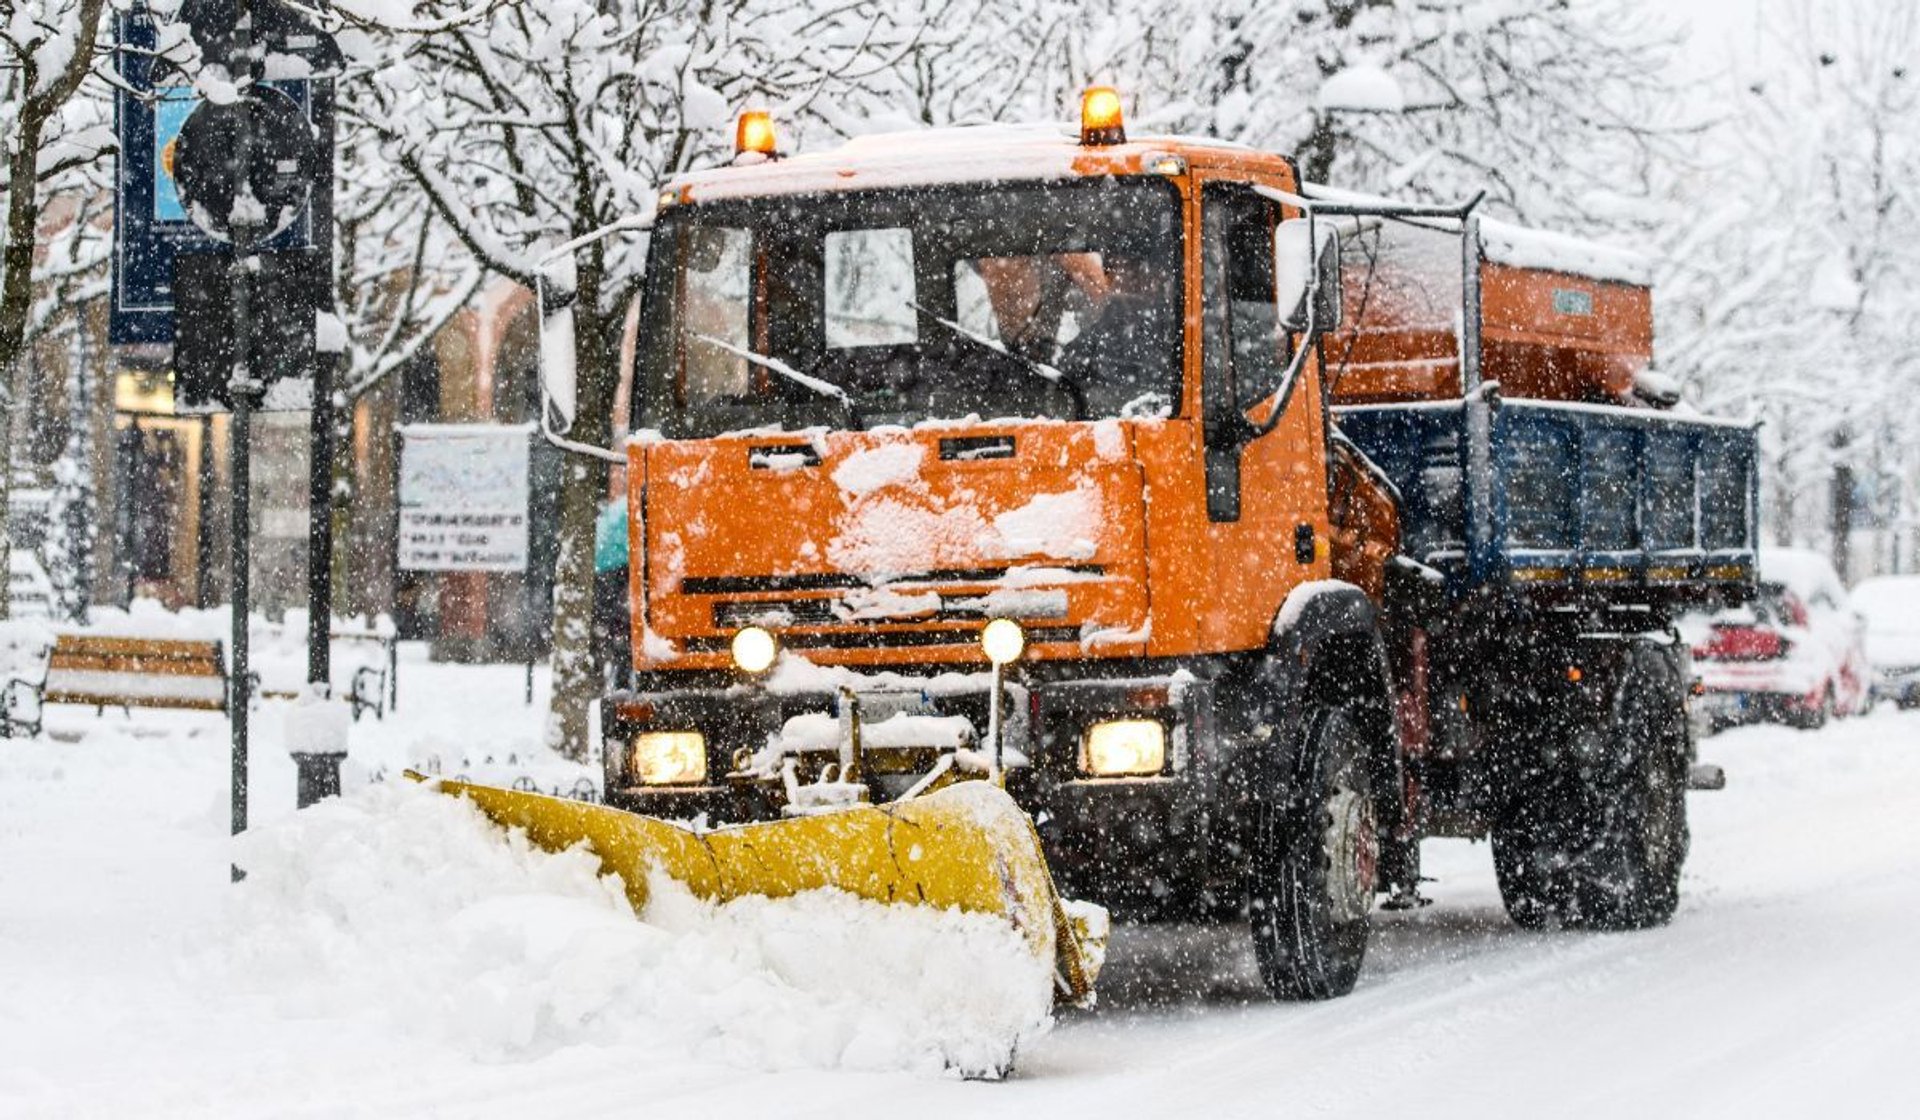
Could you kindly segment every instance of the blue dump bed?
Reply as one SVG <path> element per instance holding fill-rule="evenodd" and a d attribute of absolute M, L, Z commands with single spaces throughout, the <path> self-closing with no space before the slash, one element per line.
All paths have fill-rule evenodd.
<path fill-rule="evenodd" d="M 1609 605 L 1652 603 L 1683 605 L 1745 599 L 1753 582 L 1757 538 L 1756 432 L 1752 426 L 1649 409 L 1499 398 L 1490 392 L 1462 400 L 1337 408 L 1340 430 L 1384 472 L 1401 493 L 1402 553 L 1438 571 L 1456 598 L 1486 589 L 1546 600 Z"/>

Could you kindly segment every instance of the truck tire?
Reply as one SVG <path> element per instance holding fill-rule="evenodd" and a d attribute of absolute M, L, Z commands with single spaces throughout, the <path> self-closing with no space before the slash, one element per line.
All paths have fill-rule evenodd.
<path fill-rule="evenodd" d="M 1290 788 L 1273 791 L 1256 805 L 1249 885 L 1249 915 L 1254 949 L 1263 981 L 1274 998 L 1291 1001 L 1323 1000 L 1347 994 L 1354 987 L 1363 964 L 1369 933 L 1368 915 L 1377 888 L 1379 857 L 1378 823 L 1361 723 L 1350 705 L 1316 705 L 1300 723 L 1299 776 Z"/>
<path fill-rule="evenodd" d="M 1524 928 L 1637 929 L 1667 924 L 1678 904 L 1680 874 L 1689 842 L 1685 803 L 1688 757 L 1682 685 L 1663 650 L 1648 643 L 1635 643 L 1625 653 L 1604 726 L 1580 729 L 1599 738 L 1598 761 L 1542 779 L 1492 832 L 1495 869 L 1509 917 Z"/>

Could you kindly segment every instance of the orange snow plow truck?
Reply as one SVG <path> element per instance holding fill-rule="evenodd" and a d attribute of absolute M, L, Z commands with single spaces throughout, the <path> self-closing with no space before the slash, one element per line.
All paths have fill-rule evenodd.
<path fill-rule="evenodd" d="M 699 879 L 718 861 L 711 897 L 835 884 L 872 898 L 959 906 L 1003 915 L 1062 961 L 1062 992 L 1085 994 L 1102 922 L 1088 901 L 1130 920 L 1207 917 L 1247 922 L 1265 984 L 1281 999 L 1334 998 L 1356 984 L 1375 906 L 1417 906 L 1423 836 L 1491 836 L 1505 905 L 1520 925 L 1607 929 L 1661 925 L 1674 913 L 1688 837 L 1685 790 L 1719 778 L 1694 760 L 1686 706 L 1691 671 L 1670 621 L 1679 609 L 1745 599 L 1753 590 L 1755 463 L 1752 428 L 1673 411 L 1650 369 L 1652 324 L 1643 262 L 1602 247 L 1479 221 L 1472 207 L 1415 207 L 1309 187 L 1286 157 L 1201 139 L 1126 136 L 1117 96 L 1094 89 L 1073 127 L 965 128 L 861 139 L 819 154 L 782 154 L 764 117 L 744 117 L 735 161 L 667 184 L 651 228 L 626 463 L 631 520 L 632 674 L 601 706 L 606 807 L 565 808 L 581 820 L 623 818 L 595 846 Z M 570 337 L 564 283 L 543 294 L 549 342 Z M 521 794 L 496 814 L 527 823 L 538 800 Z M 563 358 L 546 372 L 556 400 L 571 393 Z M 551 830 L 555 845 L 587 834 L 579 823 Z"/>

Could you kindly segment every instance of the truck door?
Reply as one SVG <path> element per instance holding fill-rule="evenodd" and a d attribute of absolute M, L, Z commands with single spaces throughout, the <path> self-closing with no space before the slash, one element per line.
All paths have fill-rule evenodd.
<path fill-rule="evenodd" d="M 1316 367 L 1310 362 L 1282 401 L 1283 380 L 1296 341 L 1280 324 L 1274 289 L 1274 230 L 1283 216 L 1280 206 L 1243 182 L 1209 181 L 1202 186 L 1201 285 L 1201 428 L 1206 528 L 1218 606 L 1203 617 L 1201 640 L 1214 648 L 1251 648 L 1261 644 L 1285 594 L 1302 580 L 1326 576 L 1326 467 Z M 1262 436 L 1256 423 L 1283 406 L 1286 415 Z"/>

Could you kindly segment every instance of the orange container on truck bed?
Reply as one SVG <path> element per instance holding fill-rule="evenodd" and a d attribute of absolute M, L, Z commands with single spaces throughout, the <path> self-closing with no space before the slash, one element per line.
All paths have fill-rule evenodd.
<path fill-rule="evenodd" d="M 1649 265 L 1637 255 L 1586 241 L 1481 219 L 1478 273 L 1481 300 L 1480 375 L 1509 397 L 1616 404 L 1645 404 L 1634 392 L 1635 378 L 1651 364 L 1653 331 Z M 1343 285 L 1348 326 L 1327 339 L 1326 363 L 1337 404 L 1362 404 L 1457 399 L 1463 394 L 1460 339 L 1467 306 L 1462 231 L 1457 223 L 1408 224 L 1392 222 L 1346 230 Z"/>

